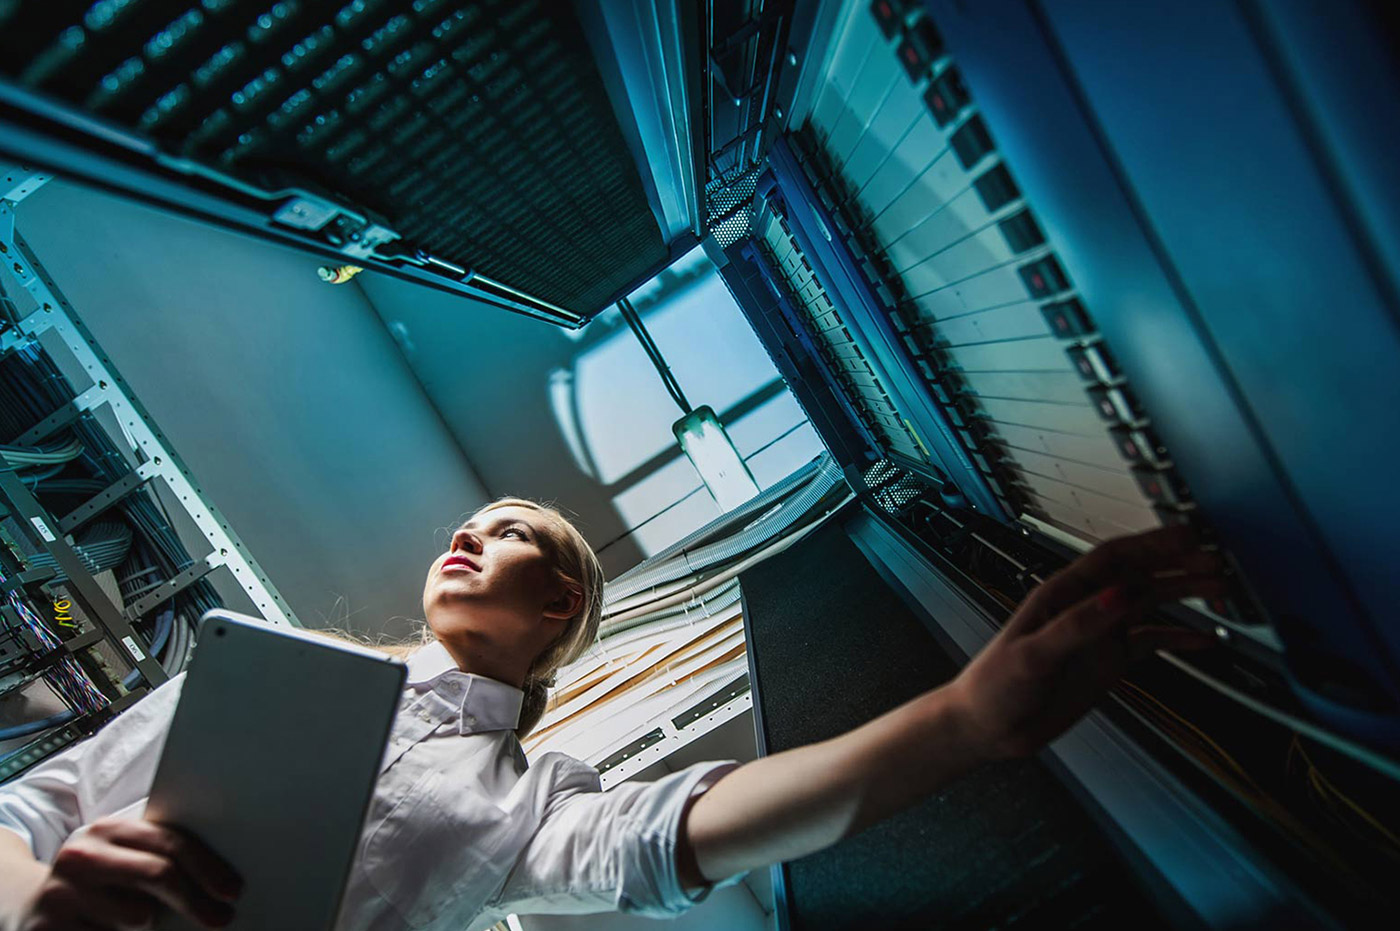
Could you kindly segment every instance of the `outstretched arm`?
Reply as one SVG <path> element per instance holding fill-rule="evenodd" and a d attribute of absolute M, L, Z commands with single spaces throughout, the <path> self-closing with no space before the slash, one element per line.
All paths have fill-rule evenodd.
<path fill-rule="evenodd" d="M 1130 662 L 1157 649 L 1192 649 L 1209 645 L 1209 636 L 1181 629 L 1145 626 L 1142 615 L 1153 605 L 1192 596 L 1209 597 L 1224 593 L 1223 562 L 1218 553 L 1201 550 L 1193 530 L 1176 527 L 1109 541 L 1036 588 L 991 642 L 951 681 L 837 738 L 762 758 L 730 772 L 694 803 L 683 825 L 677 857 L 682 877 L 692 886 L 823 849 L 923 799 L 984 762 L 1032 754 L 1087 712 L 1123 674 Z"/>

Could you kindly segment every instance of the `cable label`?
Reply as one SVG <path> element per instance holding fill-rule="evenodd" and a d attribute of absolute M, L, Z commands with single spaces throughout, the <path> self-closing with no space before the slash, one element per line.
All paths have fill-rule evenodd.
<path fill-rule="evenodd" d="M 139 663 L 147 658 L 144 652 L 132 636 L 124 636 L 121 641 L 126 647 L 131 656 Z"/>
<path fill-rule="evenodd" d="M 56 538 L 42 517 L 36 516 L 31 518 L 31 522 L 35 527 L 46 542 L 55 542 Z"/>

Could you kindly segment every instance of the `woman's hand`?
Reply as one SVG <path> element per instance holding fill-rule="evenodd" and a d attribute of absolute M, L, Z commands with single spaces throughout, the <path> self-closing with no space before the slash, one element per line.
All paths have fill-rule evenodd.
<path fill-rule="evenodd" d="M 1035 589 L 996 636 L 946 688 L 979 758 L 996 759 L 1033 754 L 1086 713 L 1123 674 L 1131 662 L 1159 649 L 1193 649 L 1211 645 L 1211 636 L 1183 629 L 1141 625 L 1144 612 L 1154 605 L 1193 596 L 1208 597 L 1225 594 L 1224 561 L 1218 552 L 1202 550 L 1195 532 L 1185 527 L 1173 527 L 1107 542 L 1080 558 Z"/>
<path fill-rule="evenodd" d="M 52 867 L 11 926 L 22 931 L 67 931 L 71 929 L 137 929 L 150 927 L 161 904 L 206 927 L 219 929 L 234 918 L 231 904 L 240 891 L 241 880 L 223 860 L 193 837 L 147 821 L 112 817 L 97 820 L 71 837 L 56 853 Z"/>
<path fill-rule="evenodd" d="M 1156 603 L 1224 593 L 1224 562 L 1218 553 L 1202 550 L 1193 531 L 1181 526 L 1112 541 L 1095 549 L 1038 587 L 985 647 L 955 679 L 841 736 L 755 760 L 724 776 L 693 804 L 682 826 L 683 843 L 690 847 L 678 856 L 678 870 L 689 887 L 772 862 L 793 859 L 824 848 L 927 797 L 986 761 L 1035 753 L 1095 705 L 1134 659 L 1159 648 L 1198 648 L 1214 642 L 1209 636 L 1186 630 L 1141 625 L 1144 610 Z"/>

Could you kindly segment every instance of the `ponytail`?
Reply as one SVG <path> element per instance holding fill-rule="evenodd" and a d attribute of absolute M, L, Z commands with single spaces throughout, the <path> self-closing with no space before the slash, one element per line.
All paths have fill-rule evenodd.
<path fill-rule="evenodd" d="M 540 678 L 532 672 L 527 675 L 523 685 L 524 697 L 522 703 L 519 720 L 515 733 L 518 739 L 524 739 L 533 729 L 545 713 L 549 700 L 549 690 L 554 686 L 554 678 L 552 674 Z"/>

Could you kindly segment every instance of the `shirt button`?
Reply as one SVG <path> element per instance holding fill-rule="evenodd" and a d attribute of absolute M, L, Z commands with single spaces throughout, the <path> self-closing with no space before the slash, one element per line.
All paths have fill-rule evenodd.
<path fill-rule="evenodd" d="M 469 715 L 464 718 L 464 722 L 469 726 L 473 726 L 477 724 L 477 719 L 473 716 Z"/>

